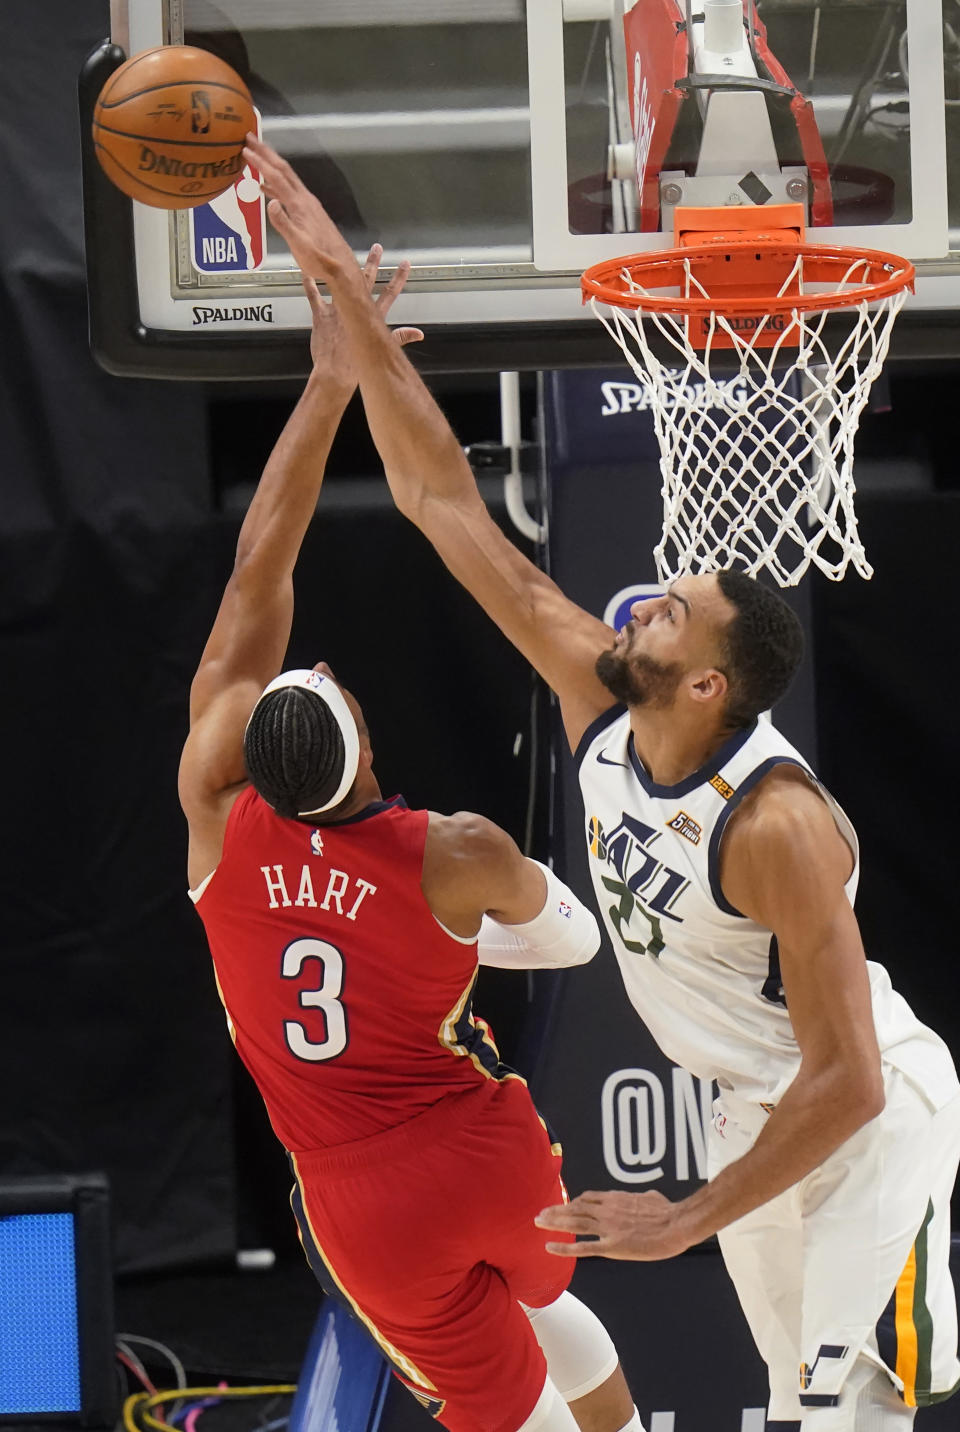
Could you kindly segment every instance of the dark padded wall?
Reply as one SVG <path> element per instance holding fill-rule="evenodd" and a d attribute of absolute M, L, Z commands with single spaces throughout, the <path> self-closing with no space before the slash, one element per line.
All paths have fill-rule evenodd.
<path fill-rule="evenodd" d="M 0 417 L 3 712 L 8 855 L 4 863 L 3 1005 L 0 1015 L 0 1170 L 16 1174 L 104 1169 L 113 1180 L 118 1264 L 130 1268 L 214 1256 L 233 1247 L 233 1171 L 229 1129 L 229 1068 L 219 1011 L 192 913 L 183 903 L 183 838 L 173 789 L 191 652 L 185 637 L 208 497 L 205 414 L 201 394 L 181 386 L 119 382 L 96 370 L 87 350 L 76 94 L 77 75 L 85 54 L 109 29 L 108 5 L 87 0 L 55 0 L 44 7 L 14 6 L 4 19 L 4 80 L 0 96 Z"/>
<path fill-rule="evenodd" d="M 860 527 L 875 574 L 870 582 L 813 583 L 813 605 L 818 657 L 818 718 L 823 776 L 856 823 L 862 850 L 862 873 L 857 906 L 867 952 L 888 966 L 895 983 L 921 1016 L 939 1030 L 960 1057 L 960 1002 L 957 998 L 955 914 L 957 847 L 954 813 L 958 780 L 955 767 L 956 719 L 953 670 L 955 635 L 960 623 L 960 591 L 956 579 L 960 532 L 960 493 L 943 491 L 920 494 L 868 494 L 859 498 Z"/>

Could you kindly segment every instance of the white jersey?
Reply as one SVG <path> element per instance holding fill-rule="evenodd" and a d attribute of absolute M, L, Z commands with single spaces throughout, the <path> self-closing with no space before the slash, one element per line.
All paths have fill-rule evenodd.
<path fill-rule="evenodd" d="M 799 1070 L 800 1054 L 784 997 L 775 935 L 729 905 L 719 883 L 719 854 L 726 823 L 744 797 L 775 764 L 795 765 L 815 778 L 800 754 L 764 719 L 731 737 L 704 768 L 674 786 L 657 785 L 635 753 L 628 712 L 618 706 L 589 726 L 578 749 L 591 874 L 598 903 L 632 1003 L 665 1054 L 700 1078 L 717 1080 L 723 1094 L 752 1105 L 775 1105 Z M 958 1091 L 957 1078 L 947 1045 L 917 1019 L 881 965 L 868 961 L 874 1016 L 883 1060 L 897 1068 L 939 1109 Z M 852 904 L 859 872 L 857 839 L 851 824 L 833 798 L 817 784 L 854 856 L 854 869 L 846 888 Z"/>

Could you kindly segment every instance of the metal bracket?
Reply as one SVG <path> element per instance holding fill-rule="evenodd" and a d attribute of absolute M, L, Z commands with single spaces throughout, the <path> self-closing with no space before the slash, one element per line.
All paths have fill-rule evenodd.
<path fill-rule="evenodd" d="M 500 372 L 501 425 L 501 435 L 503 446 L 509 450 L 510 466 L 504 481 L 505 500 L 509 516 L 522 535 L 539 544 L 546 543 L 548 532 L 547 525 L 538 523 L 528 511 L 524 503 L 520 459 L 521 442 L 519 388 L 519 372 Z"/>
<path fill-rule="evenodd" d="M 520 434 L 519 372 L 501 372 L 500 377 L 501 411 L 501 442 L 484 441 L 471 444 L 464 451 L 475 474 L 486 473 L 490 478 L 502 475 L 504 480 L 504 497 L 508 515 L 519 532 L 529 540 L 541 544 L 547 540 L 547 526 L 539 524 L 526 508 L 523 493 L 524 470 L 528 465 L 523 458 L 540 452 L 536 444 L 522 441 Z"/>
<path fill-rule="evenodd" d="M 784 98 L 793 99 L 796 94 L 796 90 L 779 84 L 773 80 L 735 75 L 717 74 L 694 74 L 675 80 L 675 87 L 679 90 L 723 90 L 733 92 L 753 92 L 758 91 Z"/>

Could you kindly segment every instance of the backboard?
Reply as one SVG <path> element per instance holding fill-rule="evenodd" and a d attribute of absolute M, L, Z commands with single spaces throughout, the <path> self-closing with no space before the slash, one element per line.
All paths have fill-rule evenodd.
<path fill-rule="evenodd" d="M 876 0 L 759 0 L 749 42 L 762 59 L 757 103 L 770 137 L 760 144 L 734 75 L 708 123 L 696 75 L 719 57 L 690 50 L 697 17 L 679 0 L 363 0 L 112 0 L 110 45 L 92 55 L 80 80 L 93 348 L 110 371 L 207 378 L 280 376 L 306 371 L 309 311 L 285 248 L 253 205 L 227 199 L 188 214 L 147 209 L 120 196 L 100 174 L 91 152 L 88 119 L 97 91 L 123 57 L 163 43 L 195 43 L 217 52 L 245 77 L 261 114 L 263 135 L 291 160 L 324 201 L 359 253 L 379 239 L 388 268 L 407 255 L 415 268 L 393 317 L 428 331 L 415 359 L 424 367 L 469 370 L 609 363 L 609 341 L 580 301 L 579 272 L 597 260 L 671 244 L 673 209 L 694 181 L 718 203 L 765 202 L 778 185 L 806 201 L 817 241 L 852 242 L 901 253 L 918 263 L 919 282 L 895 338 L 895 354 L 960 355 L 952 311 L 960 301 L 960 13 L 956 1 Z"/>

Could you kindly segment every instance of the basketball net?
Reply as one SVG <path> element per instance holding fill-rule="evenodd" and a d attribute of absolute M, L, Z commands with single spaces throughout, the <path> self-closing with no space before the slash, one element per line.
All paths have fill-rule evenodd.
<path fill-rule="evenodd" d="M 846 255 L 827 286 L 811 255 L 799 250 L 780 289 L 754 303 L 752 318 L 724 312 L 697 277 L 696 265 L 677 251 L 672 290 L 693 301 L 683 313 L 663 311 L 668 301 L 657 296 L 654 309 L 637 306 L 653 296 L 644 285 L 645 260 L 626 260 L 613 279 L 619 293 L 606 302 L 590 297 L 592 307 L 653 399 L 650 404 L 659 446 L 665 526 L 654 554 L 660 580 L 665 583 L 685 574 L 734 566 L 753 577 L 766 570 L 780 586 L 795 586 L 812 565 L 834 580 L 842 579 L 850 565 L 865 579 L 873 574 L 858 533 L 854 502 L 854 439 L 860 415 L 887 354 L 892 327 L 906 296 L 906 287 L 851 303 L 850 294 L 866 295 L 880 256 Z M 804 294 L 795 308 L 783 297 Z"/>

